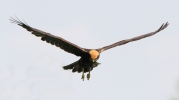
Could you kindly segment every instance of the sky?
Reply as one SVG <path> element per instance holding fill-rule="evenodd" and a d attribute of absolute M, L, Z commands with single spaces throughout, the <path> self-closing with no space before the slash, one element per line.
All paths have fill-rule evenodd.
<path fill-rule="evenodd" d="M 0 100 L 85 100 L 138 100 L 179 100 L 179 33 L 179 15 L 178 11 L 179 7 L 179 1 L 175 0 L 102 0 L 30 0 L 16 0 L 12 1 L 8 0 L 0 0 L 0 62 Z M 169 22 L 169 27 L 153 36 L 137 41 L 126 44 L 103 52 L 98 60 L 101 64 L 91 72 L 91 77 L 89 81 L 85 78 L 85 82 L 81 80 L 81 73 L 72 73 L 71 70 L 63 70 L 62 67 L 78 60 L 79 58 L 45 42 L 41 41 L 40 38 L 36 37 L 18 25 L 11 24 L 9 20 L 10 16 L 13 17 L 17 16 L 20 20 L 24 20 L 30 26 L 61 37 L 83 48 L 96 49 L 119 41 L 137 36 L 157 30 L 164 22 Z"/>

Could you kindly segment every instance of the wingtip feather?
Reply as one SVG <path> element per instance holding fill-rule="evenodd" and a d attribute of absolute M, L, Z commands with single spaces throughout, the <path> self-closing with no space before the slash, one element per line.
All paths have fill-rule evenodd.
<path fill-rule="evenodd" d="M 8 19 L 12 22 L 10 23 L 14 23 L 20 26 L 21 26 L 29 31 L 30 31 L 34 30 L 27 24 L 26 24 L 25 20 L 23 24 L 22 20 L 21 22 L 15 15 L 16 19 L 10 16 L 10 19 Z"/>

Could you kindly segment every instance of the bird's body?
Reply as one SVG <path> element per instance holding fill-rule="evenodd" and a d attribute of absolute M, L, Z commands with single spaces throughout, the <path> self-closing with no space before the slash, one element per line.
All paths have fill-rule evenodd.
<path fill-rule="evenodd" d="M 84 81 L 84 74 L 85 72 L 89 72 L 87 75 L 88 81 L 90 77 L 90 70 L 91 72 L 95 66 L 96 68 L 100 63 L 97 62 L 98 58 L 99 60 L 100 53 L 111 48 L 125 44 L 129 42 L 135 41 L 137 40 L 151 36 L 159 32 L 164 29 L 168 26 L 168 23 L 164 24 L 157 30 L 153 32 L 152 32 L 139 36 L 129 39 L 123 40 L 107 46 L 97 49 L 88 49 L 82 48 L 60 37 L 52 35 L 53 34 L 47 33 L 45 32 L 31 27 L 25 23 L 24 23 L 19 20 L 15 20 L 15 19 L 11 17 L 13 19 L 9 19 L 12 20 L 10 21 L 17 24 L 21 26 L 29 31 L 33 34 L 38 37 L 41 37 L 41 40 L 56 46 L 59 47 L 65 51 L 81 57 L 78 61 L 75 62 L 63 67 L 65 70 L 72 69 L 72 72 L 82 72 L 82 78 Z"/>
<path fill-rule="evenodd" d="M 79 60 L 69 65 L 63 67 L 65 70 L 72 69 L 72 72 L 79 72 L 77 73 L 83 72 L 82 79 L 84 79 L 84 73 L 89 72 L 89 74 L 87 74 L 87 78 L 89 79 L 90 75 L 90 71 L 92 71 L 94 67 L 97 67 L 100 63 L 97 62 L 97 61 L 99 58 L 99 52 L 97 50 L 91 49 L 92 50 L 88 50 L 88 52 L 83 54 Z"/>

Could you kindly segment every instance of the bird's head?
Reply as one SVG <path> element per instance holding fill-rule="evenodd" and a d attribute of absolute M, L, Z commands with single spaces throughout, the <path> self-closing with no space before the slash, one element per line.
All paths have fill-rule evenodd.
<path fill-rule="evenodd" d="M 100 54 L 98 51 L 94 50 L 90 50 L 89 53 L 92 61 L 94 62 L 99 58 L 99 54 Z"/>

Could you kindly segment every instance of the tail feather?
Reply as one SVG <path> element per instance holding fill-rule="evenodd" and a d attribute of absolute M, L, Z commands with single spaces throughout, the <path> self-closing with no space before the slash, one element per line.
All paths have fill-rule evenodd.
<path fill-rule="evenodd" d="M 78 73 L 82 72 L 82 67 L 78 67 Z"/>
<path fill-rule="evenodd" d="M 73 67 L 77 66 L 78 65 L 78 61 L 75 62 L 69 65 L 63 67 L 64 70 L 73 69 Z"/>
<path fill-rule="evenodd" d="M 78 73 L 82 72 L 82 67 L 79 66 L 79 62 L 77 61 L 75 62 L 63 67 L 64 70 L 72 69 L 72 72 L 78 72 Z M 95 66 L 96 67 L 101 63 L 95 62 L 91 67 L 91 72 Z M 90 69 L 88 68 L 84 68 L 84 71 L 85 73 L 90 71 Z"/>
<path fill-rule="evenodd" d="M 75 66 L 74 67 L 72 71 L 73 72 L 79 71 L 78 70 L 79 65 L 77 65 Z"/>

